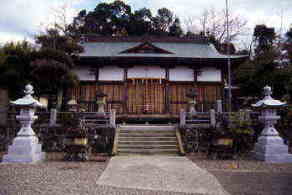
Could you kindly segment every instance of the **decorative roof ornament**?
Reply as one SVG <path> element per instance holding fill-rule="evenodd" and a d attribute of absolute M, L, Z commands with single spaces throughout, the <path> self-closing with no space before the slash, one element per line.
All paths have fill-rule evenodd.
<path fill-rule="evenodd" d="M 188 91 L 187 89 L 186 96 L 190 98 L 194 98 L 198 96 L 198 92 L 196 88 L 190 88 Z"/>
<path fill-rule="evenodd" d="M 34 94 L 33 87 L 31 84 L 27 84 L 25 87 L 25 90 L 24 91 L 25 95 L 30 95 Z"/>
<path fill-rule="evenodd" d="M 252 104 L 253 107 L 260 108 L 272 108 L 283 107 L 287 105 L 287 103 L 286 102 L 282 102 L 278 100 L 276 100 L 271 97 L 272 93 L 272 90 L 270 86 L 265 86 L 264 89 L 264 93 L 265 97 L 261 100 L 256 103 L 257 104 Z"/>
<path fill-rule="evenodd" d="M 33 94 L 34 94 L 33 86 L 29 84 L 28 83 L 25 87 L 24 91 L 25 95 L 23 98 L 18 99 L 14 101 L 10 101 L 10 104 L 14 106 L 31 107 L 46 107 L 38 101 L 33 98 L 32 95 Z"/>
<path fill-rule="evenodd" d="M 107 97 L 108 95 L 104 93 L 100 90 L 97 90 L 96 95 L 96 97 Z"/>
<path fill-rule="evenodd" d="M 272 90 L 270 86 L 265 86 L 264 89 L 264 95 L 267 96 L 271 96 L 272 94 Z"/>

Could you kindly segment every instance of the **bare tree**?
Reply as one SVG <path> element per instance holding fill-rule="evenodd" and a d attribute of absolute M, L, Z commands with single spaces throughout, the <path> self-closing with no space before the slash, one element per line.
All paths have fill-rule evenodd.
<path fill-rule="evenodd" d="M 186 20 L 185 21 L 185 25 L 187 28 L 187 30 L 197 33 L 203 32 L 205 35 L 212 36 L 220 43 L 222 43 L 226 40 L 227 36 L 226 21 L 226 10 L 219 10 L 219 11 L 212 7 L 208 9 L 205 9 L 199 17 L 191 17 Z M 243 35 L 248 31 L 247 24 L 247 20 L 243 17 L 239 15 L 229 14 L 229 25 L 230 37 L 231 41 L 236 39 L 239 35 Z"/>
<path fill-rule="evenodd" d="M 72 2 L 68 2 L 70 1 L 64 3 L 58 7 L 54 8 L 52 8 L 52 11 L 55 18 L 55 20 L 54 25 L 53 23 L 54 28 L 58 29 L 61 33 L 66 34 L 68 33 L 69 27 L 72 21 L 73 16 L 72 9 Z"/>
<path fill-rule="evenodd" d="M 58 31 L 59 33 L 64 34 L 68 34 L 70 25 L 72 22 L 73 18 L 77 13 L 75 9 L 73 9 L 73 4 L 79 1 L 77 0 L 65 0 L 56 5 L 49 8 L 50 12 L 46 19 L 39 24 L 39 34 L 44 34 L 46 33 L 48 29 L 54 29 Z"/>
<path fill-rule="evenodd" d="M 195 22 L 196 22 L 196 18 L 192 16 L 189 16 L 185 18 L 183 24 L 185 26 L 186 32 L 197 32 L 199 31 L 199 27 L 198 26 Z"/>

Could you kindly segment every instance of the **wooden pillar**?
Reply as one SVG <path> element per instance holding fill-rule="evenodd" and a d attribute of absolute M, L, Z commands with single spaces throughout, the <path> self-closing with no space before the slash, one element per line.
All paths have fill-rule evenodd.
<path fill-rule="evenodd" d="M 95 79 L 97 83 L 99 79 L 99 68 L 96 68 L 95 71 Z"/>
<path fill-rule="evenodd" d="M 194 83 L 197 84 L 197 78 L 199 69 L 197 68 L 193 68 L 193 71 Z"/>
<path fill-rule="evenodd" d="M 166 76 L 165 83 L 165 106 L 164 113 L 170 113 L 170 97 L 169 82 L 169 70 L 168 66 L 165 70 L 166 75 L 165 78 Z"/>
<path fill-rule="evenodd" d="M 128 109 L 127 105 L 128 101 L 128 85 L 127 81 L 128 77 L 128 67 L 125 67 L 124 70 L 124 90 L 123 105 L 123 114 L 127 114 L 128 113 Z"/>

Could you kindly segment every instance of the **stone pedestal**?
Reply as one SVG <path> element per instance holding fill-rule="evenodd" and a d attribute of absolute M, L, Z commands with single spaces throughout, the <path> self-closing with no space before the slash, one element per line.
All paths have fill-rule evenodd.
<path fill-rule="evenodd" d="M 8 148 L 8 154 L 3 156 L 3 163 L 9 163 L 13 162 L 18 163 L 32 163 L 44 160 L 45 158 L 45 154 L 41 149 L 41 144 L 38 143 L 38 138 L 35 136 L 27 136 L 29 137 L 22 136 L 18 136 L 13 140 L 13 144 Z"/>
<path fill-rule="evenodd" d="M 269 127 L 268 129 L 265 128 L 260 136 L 257 141 L 254 148 L 255 156 L 256 159 L 259 160 L 272 163 L 292 163 L 292 155 L 288 153 L 288 146 L 284 144 L 284 143 L 283 139 L 279 136 L 277 131 L 273 127 Z"/>
<path fill-rule="evenodd" d="M 19 120 L 21 124 L 21 128 L 16 137 L 13 141 L 12 145 L 9 146 L 8 150 L 8 154 L 4 155 L 3 159 L 3 163 L 32 163 L 40 161 L 45 159 L 45 153 L 43 153 L 41 149 L 41 145 L 32 128 L 31 127 L 32 123 L 38 118 L 34 115 L 36 107 L 42 107 L 42 105 L 30 95 L 33 94 L 33 88 L 31 85 L 27 85 L 25 91 L 26 96 L 10 103 L 13 105 L 20 108 L 20 115 L 16 116 L 17 120 Z"/>

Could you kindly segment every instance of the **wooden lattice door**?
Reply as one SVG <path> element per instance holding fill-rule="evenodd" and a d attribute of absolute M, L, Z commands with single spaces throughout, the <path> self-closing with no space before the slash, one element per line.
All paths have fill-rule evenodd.
<path fill-rule="evenodd" d="M 163 81 L 159 79 L 132 79 L 128 81 L 128 99 L 127 106 L 129 115 L 130 114 L 161 114 L 164 112 L 165 100 L 165 89 Z"/>

